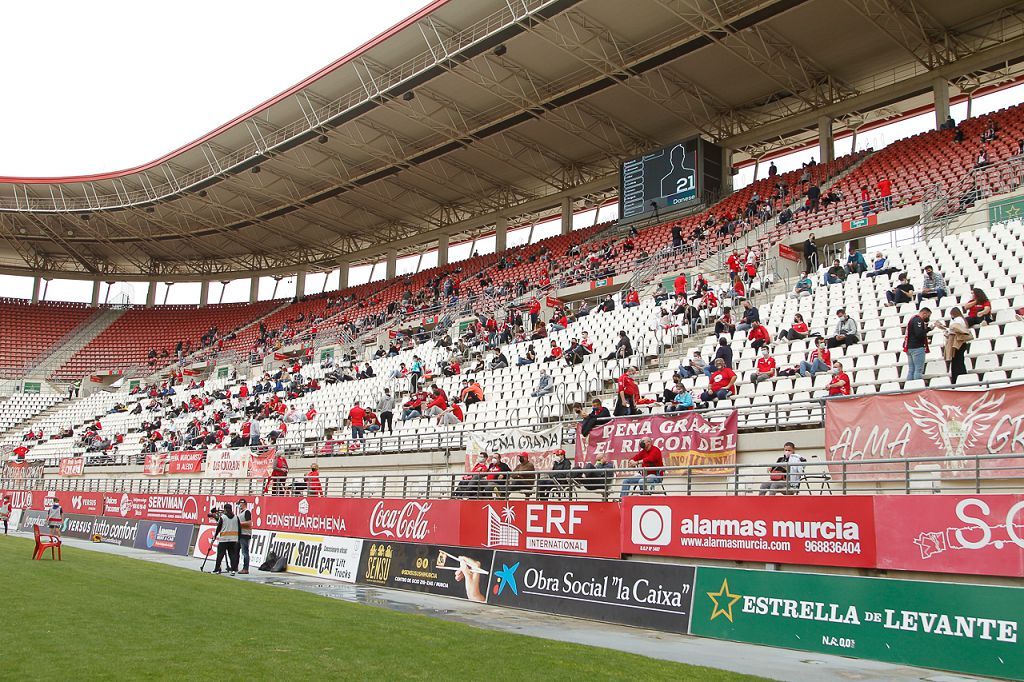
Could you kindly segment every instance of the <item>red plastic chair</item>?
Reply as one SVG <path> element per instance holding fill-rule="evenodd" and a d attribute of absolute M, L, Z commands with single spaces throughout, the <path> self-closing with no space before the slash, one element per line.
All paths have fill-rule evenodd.
<path fill-rule="evenodd" d="M 62 560 L 61 553 L 61 549 L 62 543 L 60 538 L 54 535 L 40 532 L 40 526 L 34 525 L 35 550 L 34 551 L 33 560 L 41 560 L 46 549 L 50 549 L 52 560 L 54 557 L 54 550 L 56 550 L 56 560 Z"/>

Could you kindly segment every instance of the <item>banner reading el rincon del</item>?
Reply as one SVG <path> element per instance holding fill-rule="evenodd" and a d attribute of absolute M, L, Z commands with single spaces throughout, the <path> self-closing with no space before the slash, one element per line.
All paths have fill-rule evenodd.
<path fill-rule="evenodd" d="M 890 396 L 869 396 L 829 402 L 826 411 L 826 452 L 834 474 L 840 473 L 844 463 L 846 479 L 870 478 L 894 471 L 894 464 L 876 464 L 872 460 L 933 457 L 941 460 L 925 464 L 931 469 L 937 464 L 946 477 L 975 477 L 977 468 L 973 462 L 956 458 L 979 455 L 1024 455 L 1024 386 L 981 391 L 965 390 L 926 390 Z M 981 461 L 980 472 L 985 477 L 1024 477 L 1024 461 L 997 457 Z"/>
<path fill-rule="evenodd" d="M 640 441 L 648 436 L 662 452 L 666 466 L 709 466 L 696 472 L 702 474 L 725 474 L 735 465 L 737 441 L 737 412 L 732 410 L 722 421 L 710 421 L 700 414 L 636 416 L 616 419 L 592 431 L 585 441 L 577 425 L 577 462 L 593 462 L 600 453 L 617 465 L 629 466 L 629 461 L 639 450 Z"/>

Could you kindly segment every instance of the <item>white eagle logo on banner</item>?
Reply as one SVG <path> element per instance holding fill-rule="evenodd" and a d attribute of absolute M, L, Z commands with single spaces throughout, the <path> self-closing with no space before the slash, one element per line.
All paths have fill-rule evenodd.
<path fill-rule="evenodd" d="M 943 449 L 946 457 L 954 458 L 963 458 L 966 450 L 974 446 L 978 440 L 990 427 L 992 422 L 997 416 L 1005 396 L 994 397 L 986 392 L 968 406 L 964 415 L 959 407 L 951 405 L 940 406 L 922 397 L 914 403 L 905 405 L 915 424 L 923 429 L 924 433 L 934 441 L 937 446 Z M 951 468 L 963 468 L 967 463 L 962 459 L 958 459 L 950 463 Z"/>

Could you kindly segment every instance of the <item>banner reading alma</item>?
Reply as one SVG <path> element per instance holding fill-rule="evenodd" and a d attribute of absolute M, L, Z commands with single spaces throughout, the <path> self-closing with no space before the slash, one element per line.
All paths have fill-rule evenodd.
<path fill-rule="evenodd" d="M 937 465 L 945 477 L 976 477 L 975 463 L 953 458 L 976 455 L 1024 455 L 1024 386 L 981 391 L 932 389 L 896 395 L 862 397 L 829 402 L 826 411 L 826 454 L 834 475 L 845 474 L 846 480 L 871 479 L 884 472 L 893 473 L 893 464 L 872 464 L 872 460 L 935 457 L 949 460 L 921 464 L 922 470 L 933 471 Z M 1024 477 L 1024 459 L 993 458 L 984 460 L 979 472 L 985 477 Z"/>
<path fill-rule="evenodd" d="M 617 466 L 630 467 L 629 460 L 638 452 L 641 438 L 649 437 L 662 452 L 666 466 L 710 466 L 694 473 L 713 475 L 725 474 L 735 465 L 737 441 L 737 413 L 734 409 L 724 420 L 717 422 L 708 420 L 702 414 L 684 413 L 679 416 L 667 415 L 636 416 L 616 419 L 592 431 L 585 443 L 577 424 L 577 451 L 576 462 L 593 462 L 598 454 L 603 454 Z"/>

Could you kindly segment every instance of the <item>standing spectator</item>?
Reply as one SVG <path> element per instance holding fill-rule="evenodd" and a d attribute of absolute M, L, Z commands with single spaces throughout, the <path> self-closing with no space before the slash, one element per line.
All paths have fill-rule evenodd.
<path fill-rule="evenodd" d="M 817 272 L 819 266 L 818 249 L 814 234 L 810 233 L 802 248 L 806 265 L 807 272 Z"/>
<path fill-rule="evenodd" d="M 687 288 L 687 280 L 685 273 L 681 272 L 674 280 L 674 292 L 677 298 L 680 296 L 686 296 Z"/>
<path fill-rule="evenodd" d="M 681 248 L 683 243 L 682 238 L 682 229 L 680 223 L 676 222 L 671 229 L 672 245 L 672 249 L 677 250 Z"/>
<path fill-rule="evenodd" d="M 755 321 L 749 333 L 747 338 L 752 349 L 757 350 L 763 347 L 767 350 L 767 346 L 771 341 L 771 336 L 766 327 Z"/>
<path fill-rule="evenodd" d="M 838 319 L 834 335 L 828 339 L 827 344 L 828 348 L 834 348 L 840 346 L 846 347 L 859 342 L 859 333 L 857 321 L 850 317 L 847 313 L 845 309 L 841 308 L 837 312 Z"/>
<path fill-rule="evenodd" d="M 11 513 L 11 495 L 5 494 L 0 502 L 0 520 L 2 520 L 4 528 L 4 535 L 8 535 L 8 526 Z"/>
<path fill-rule="evenodd" d="M 946 332 L 946 338 L 943 351 L 945 359 L 949 367 L 951 383 L 955 385 L 958 378 L 966 373 L 965 356 L 974 337 L 970 330 L 968 320 L 964 318 L 959 307 L 954 306 L 950 311 L 950 322 L 945 326 Z"/>
<path fill-rule="evenodd" d="M 819 205 L 821 193 L 820 187 L 816 183 L 811 183 L 808 188 L 805 194 L 806 194 L 808 201 L 808 211 L 817 212 L 819 209 Z"/>
<path fill-rule="evenodd" d="M 919 307 L 925 298 L 935 298 L 936 306 L 940 305 L 941 298 L 947 294 L 946 284 L 942 275 L 934 270 L 933 266 L 929 265 L 924 268 L 924 275 L 921 290 L 917 297 L 917 303 Z"/>
<path fill-rule="evenodd" d="M 651 438 L 646 437 L 641 440 L 639 452 L 629 460 L 640 463 L 638 475 L 623 480 L 620 497 L 625 498 L 634 488 L 646 493 L 649 487 L 661 483 L 664 475 L 663 465 L 663 458 L 661 450 L 654 445 Z"/>
<path fill-rule="evenodd" d="M 376 412 L 378 413 L 381 426 L 381 431 L 382 435 L 386 431 L 393 434 L 393 413 L 395 406 L 395 399 L 389 388 L 385 387 L 383 393 L 376 406 Z"/>
<path fill-rule="evenodd" d="M 637 384 L 635 378 L 639 371 L 637 367 L 629 366 L 617 381 L 617 400 L 614 411 L 614 416 L 622 416 L 638 414 L 636 403 L 640 396 L 639 389 Z"/>
<path fill-rule="evenodd" d="M 528 312 L 530 320 L 530 324 L 531 328 L 535 328 L 539 320 L 541 305 L 536 296 L 533 296 L 528 303 Z"/>
<path fill-rule="evenodd" d="M 904 345 L 904 349 L 908 357 L 908 371 L 907 380 L 911 381 L 923 378 L 926 355 L 929 347 L 928 335 L 930 330 L 929 320 L 931 312 L 929 308 L 922 308 L 917 314 L 911 317 L 906 326 Z"/>
<path fill-rule="evenodd" d="M 867 264 L 865 258 L 856 247 L 848 256 L 846 268 L 849 275 L 867 273 Z"/>
<path fill-rule="evenodd" d="M 890 180 L 883 174 L 876 185 L 880 198 L 880 203 L 883 210 L 892 210 L 892 185 Z"/>
<path fill-rule="evenodd" d="M 410 393 L 416 393 L 419 381 L 423 374 L 424 369 L 422 360 L 420 359 L 418 355 L 414 355 L 408 374 L 410 389 Z"/>
<path fill-rule="evenodd" d="M 724 360 L 721 358 L 715 359 L 715 370 L 711 375 L 709 384 L 709 388 L 702 392 L 701 397 L 702 402 L 707 403 L 714 401 L 726 399 L 735 394 L 736 376 L 735 372 L 730 368 L 725 366 Z"/>
<path fill-rule="evenodd" d="M 354 440 L 362 440 L 365 436 L 365 411 L 360 405 L 360 401 L 356 400 L 353 407 L 349 410 L 348 417 L 351 428 L 351 438 Z"/>
<path fill-rule="evenodd" d="M 310 466 L 310 471 L 304 475 L 304 481 L 309 495 L 316 496 L 323 496 L 324 492 L 321 482 L 318 464 L 314 463 Z"/>
<path fill-rule="evenodd" d="M 836 361 L 832 365 L 832 378 L 829 384 L 826 385 L 827 393 L 829 397 L 838 396 L 847 396 L 851 394 L 851 382 L 849 377 L 843 370 L 842 362 Z"/>
<path fill-rule="evenodd" d="M 966 312 L 965 320 L 969 328 L 972 328 L 979 325 L 983 322 L 990 323 L 993 321 L 991 301 L 983 290 L 974 286 L 972 289 L 972 298 L 964 304 L 963 308 Z"/>
<path fill-rule="evenodd" d="M 871 212 L 872 204 L 868 186 L 865 184 L 860 186 L 860 199 L 862 212 L 862 216 L 866 216 Z"/>
<path fill-rule="evenodd" d="M 60 539 L 64 516 L 64 512 L 58 498 L 54 495 L 51 505 L 47 511 L 46 518 L 47 527 L 50 534 Z"/>
<path fill-rule="evenodd" d="M 809 327 L 805 321 L 802 314 L 795 313 L 792 324 L 789 330 L 780 330 L 777 338 L 781 341 L 786 340 L 791 341 L 805 339 L 809 333 Z"/>
<path fill-rule="evenodd" d="M 244 499 L 239 499 L 237 503 L 237 515 L 239 523 L 239 550 L 241 563 L 239 573 L 244 575 L 249 573 L 250 559 L 250 554 L 249 549 L 252 536 L 252 519 L 251 512 L 247 507 L 247 501 Z"/>
<path fill-rule="evenodd" d="M 545 368 L 541 368 L 537 386 L 530 396 L 536 398 L 551 394 L 555 388 L 551 377 Z"/>
<path fill-rule="evenodd" d="M 806 377 L 809 373 L 812 377 L 819 372 L 827 372 L 831 366 L 831 359 L 830 352 L 826 347 L 825 339 L 817 338 L 815 342 L 815 346 L 808 355 L 807 359 L 801 362 L 799 366 L 799 372 L 801 376 Z"/>
<path fill-rule="evenodd" d="M 284 494 L 285 488 L 285 481 L 289 471 L 289 465 L 287 459 L 283 453 L 279 451 L 275 456 L 274 462 L 269 483 L 273 484 L 271 488 L 274 495 L 280 495 Z M 266 492 L 266 485 L 263 491 Z"/>
<path fill-rule="evenodd" d="M 744 299 L 741 304 L 743 310 L 740 321 L 735 327 L 736 331 L 749 331 L 756 323 L 760 321 L 759 312 L 758 308 L 753 305 L 750 299 Z"/>
<path fill-rule="evenodd" d="M 770 355 L 770 349 L 766 346 L 761 347 L 761 353 L 757 360 L 755 371 L 751 374 L 751 379 L 756 389 L 757 384 L 761 381 L 773 379 L 776 375 L 777 368 L 775 359 Z"/>
<path fill-rule="evenodd" d="M 886 305 L 889 306 L 912 302 L 914 299 L 914 290 L 913 285 L 909 283 L 908 276 L 905 272 L 899 274 L 897 283 L 893 288 L 885 292 L 887 302 Z"/>
<path fill-rule="evenodd" d="M 593 429 L 607 423 L 611 420 L 611 416 L 607 408 L 603 406 L 599 399 L 594 399 L 591 404 L 591 410 L 587 415 L 583 417 L 581 424 L 581 434 L 584 438 L 588 438 Z"/>
<path fill-rule="evenodd" d="M 774 177 L 778 175 L 778 169 L 773 160 L 770 164 L 768 171 L 768 177 L 770 178 Z"/>
<path fill-rule="evenodd" d="M 225 555 L 228 557 L 228 569 L 231 575 L 235 575 L 238 569 L 239 556 L 240 522 L 238 518 L 234 513 L 231 503 L 225 503 L 215 531 L 215 537 L 218 538 L 218 543 L 215 566 L 213 574 L 222 574 L 222 565 Z"/>

